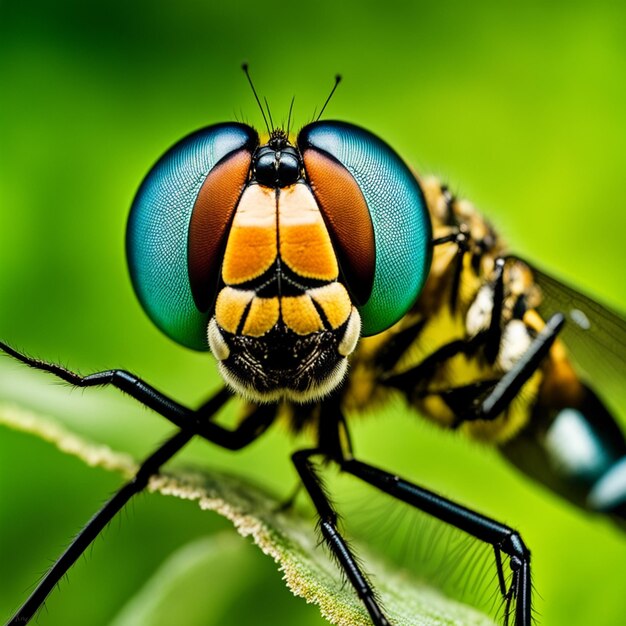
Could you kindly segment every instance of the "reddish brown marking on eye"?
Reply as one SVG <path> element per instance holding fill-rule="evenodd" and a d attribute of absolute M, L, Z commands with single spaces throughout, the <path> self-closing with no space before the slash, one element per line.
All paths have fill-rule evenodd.
<path fill-rule="evenodd" d="M 340 266 L 345 277 L 350 294 L 356 304 L 363 305 L 370 297 L 375 275 L 375 248 L 374 229 L 366 201 L 356 181 L 349 171 L 338 162 L 316 150 L 309 148 L 303 154 L 305 168 L 310 186 L 317 201 L 331 235 Z"/>
<path fill-rule="evenodd" d="M 214 302 L 221 268 L 221 260 L 229 227 L 235 210 L 247 181 L 252 156 L 249 150 L 241 149 L 216 165 L 208 174 L 197 196 L 192 213 L 189 230 L 188 245 L 188 271 L 192 293 L 197 307 L 201 311 L 207 311 Z"/>

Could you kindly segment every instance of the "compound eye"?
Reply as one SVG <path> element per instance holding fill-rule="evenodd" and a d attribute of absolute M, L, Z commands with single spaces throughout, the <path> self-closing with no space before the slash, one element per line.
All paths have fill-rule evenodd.
<path fill-rule="evenodd" d="M 390 327 L 406 314 L 420 293 L 428 274 L 432 253 L 432 229 L 423 193 L 415 177 L 396 153 L 378 137 L 359 127 L 343 122 L 325 121 L 310 124 L 302 129 L 298 137 L 298 146 L 303 157 L 306 176 L 330 232 L 346 286 L 361 315 L 363 336 L 374 335 Z"/>
<path fill-rule="evenodd" d="M 126 235 L 127 258 L 133 286 L 146 313 L 163 332 L 182 345 L 198 350 L 208 350 L 207 327 L 217 293 L 223 252 L 235 209 L 248 180 L 253 154 L 259 142 L 257 131 L 243 124 L 227 123 L 204 128 L 186 137 L 167 151 L 145 177 L 132 204 Z"/>

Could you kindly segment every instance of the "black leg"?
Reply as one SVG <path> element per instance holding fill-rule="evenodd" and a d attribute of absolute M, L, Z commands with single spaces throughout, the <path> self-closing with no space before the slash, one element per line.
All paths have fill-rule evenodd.
<path fill-rule="evenodd" d="M 109 370 L 84 376 L 79 375 L 58 365 L 32 358 L 17 351 L 1 341 L 0 350 L 32 368 L 50 373 L 76 387 L 112 386 L 126 393 L 139 402 L 155 411 L 183 430 L 189 430 L 201 437 L 222 447 L 233 450 L 239 449 L 250 441 L 249 436 L 253 435 L 257 427 L 268 426 L 267 420 L 269 416 L 267 411 L 255 412 L 258 421 L 247 423 L 248 430 L 238 431 L 231 431 L 207 420 L 202 406 L 198 411 L 194 411 L 180 404 L 154 388 L 135 375 L 124 370 Z"/>
<path fill-rule="evenodd" d="M 502 257 L 495 260 L 493 287 L 493 306 L 490 323 L 485 344 L 485 356 L 490 364 L 495 363 L 500 346 L 502 334 L 502 312 L 504 297 L 504 269 L 505 261 Z"/>
<path fill-rule="evenodd" d="M 441 237 L 433 239 L 431 243 L 433 247 L 448 243 L 455 242 L 459 233 L 456 231 L 452 233 Z"/>
<path fill-rule="evenodd" d="M 8 622 L 7 626 L 14 626 L 26 624 L 38 610 L 54 587 L 104 528 L 130 499 L 145 488 L 151 475 L 155 474 L 159 468 L 183 447 L 194 436 L 192 432 L 186 431 L 180 431 L 171 438 L 144 461 L 135 476 L 107 501 L 104 505 L 91 519 L 75 538 L 46 574 L 43 579 L 25 602 Z"/>
<path fill-rule="evenodd" d="M 478 340 L 470 341 L 463 339 L 458 339 L 443 345 L 423 359 L 420 363 L 409 369 L 398 374 L 382 375 L 380 382 L 385 385 L 397 388 L 410 396 L 416 392 L 421 393 L 427 393 L 427 391 L 420 390 L 420 383 L 430 378 L 434 375 L 436 368 L 449 359 L 457 355 L 462 353 L 466 354 L 474 352 L 478 344 Z M 404 345 L 405 351 L 410 344 L 407 343 Z M 482 341 L 482 336 L 478 338 Z"/>
<path fill-rule="evenodd" d="M 97 536 L 129 500 L 133 496 L 145 488 L 151 475 L 157 473 L 161 466 L 171 458 L 197 434 L 195 417 L 191 427 L 183 429 L 161 446 L 142 463 L 136 475 L 117 492 L 96 514 L 81 531 L 44 577 L 37 587 L 7 624 L 11 626 L 26 624 L 41 606 L 52 589 Z M 276 407 L 272 405 L 257 406 L 232 432 L 220 427 L 219 436 L 214 442 L 230 449 L 239 449 L 250 443 L 265 431 L 275 418 Z M 231 396 L 224 388 L 202 406 L 195 415 L 199 419 L 209 420 Z"/>
<path fill-rule="evenodd" d="M 564 326 L 565 320 L 563 314 L 557 313 L 552 316 L 530 345 L 528 349 L 516 363 L 513 368 L 504 374 L 487 397 L 483 401 L 480 406 L 467 417 L 461 415 L 461 419 L 472 419 L 491 420 L 496 418 L 510 403 L 517 395 L 523 386 L 537 369 L 549 351 L 557 336 Z"/>
<path fill-rule="evenodd" d="M 457 251 L 456 256 L 453 262 L 454 266 L 452 278 L 452 282 L 450 292 L 450 300 L 449 304 L 451 313 L 454 313 L 456 310 L 458 299 L 461 275 L 463 270 L 464 257 L 469 249 L 468 234 L 465 229 L 460 230 L 455 239 L 457 246 Z"/>
<path fill-rule="evenodd" d="M 457 416 L 456 427 L 466 421 L 481 420 L 494 420 L 504 411 L 518 394 L 523 386 L 536 371 L 547 354 L 563 327 L 565 322 L 564 316 L 558 312 L 548 320 L 545 326 L 533 340 L 529 347 L 509 371 L 493 384 L 489 381 L 485 381 L 459 388 L 452 388 L 437 393 L 443 397 Z M 485 388 L 491 388 L 485 396 Z"/>
<path fill-rule="evenodd" d="M 512 605 L 514 605 L 513 626 L 531 626 L 530 552 L 524 544 L 518 532 L 492 519 L 482 515 L 380 469 L 356 460 L 351 459 L 340 461 L 341 469 L 376 487 L 382 491 L 419 509 L 493 546 L 495 552 L 499 583 L 505 602 L 505 624 L 508 624 Z M 501 560 L 502 553 L 508 556 L 512 573 L 511 585 L 507 591 Z"/>
<path fill-rule="evenodd" d="M 320 527 L 323 537 L 343 571 L 367 609 L 375 626 L 388 626 L 391 624 L 384 615 L 371 585 L 364 574 L 346 542 L 337 529 L 337 514 L 323 488 L 320 479 L 310 461 L 311 456 L 323 454 L 321 449 L 314 449 L 298 451 L 292 455 L 292 459 L 305 487 L 311 498 L 317 510 L 320 520 Z"/>
<path fill-rule="evenodd" d="M 419 381 L 427 379 L 432 376 L 435 368 L 446 360 L 459 353 L 471 354 L 484 341 L 488 334 L 478 335 L 472 340 L 457 340 L 443 346 L 427 357 L 420 363 L 407 371 L 382 379 L 383 384 L 398 388 L 413 398 L 422 398 L 429 395 L 440 395 L 457 416 L 456 427 L 466 421 L 479 420 L 493 420 L 504 411 L 541 364 L 563 327 L 565 320 L 562 314 L 557 313 L 550 318 L 543 329 L 533 340 L 528 349 L 508 372 L 498 379 L 478 382 L 463 386 L 434 391 L 419 388 Z"/>

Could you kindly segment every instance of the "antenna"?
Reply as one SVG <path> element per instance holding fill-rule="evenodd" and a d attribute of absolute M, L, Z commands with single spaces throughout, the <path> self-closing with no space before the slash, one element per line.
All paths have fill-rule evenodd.
<path fill-rule="evenodd" d="M 272 127 L 272 131 L 273 131 L 275 127 L 274 126 L 270 108 L 266 97 L 264 97 L 264 100 L 269 118 L 271 129 Z"/>
<path fill-rule="evenodd" d="M 335 77 L 335 83 L 330 93 L 320 111 L 319 114 L 315 120 L 317 123 L 321 117 L 326 107 L 331 99 L 337 88 L 342 79 L 341 75 L 337 74 Z"/>
<path fill-rule="evenodd" d="M 249 72 L 248 66 L 247 62 L 242 64 L 242 69 L 246 76 L 250 85 L 258 105 L 261 111 L 269 135 L 271 135 L 271 132 L 266 115 L 262 106 L 256 90 L 251 79 Z"/>
<path fill-rule="evenodd" d="M 287 136 L 289 136 L 291 121 L 292 112 L 295 99 L 295 95 L 294 95 L 291 100 L 290 106 L 289 109 L 287 125 Z"/>

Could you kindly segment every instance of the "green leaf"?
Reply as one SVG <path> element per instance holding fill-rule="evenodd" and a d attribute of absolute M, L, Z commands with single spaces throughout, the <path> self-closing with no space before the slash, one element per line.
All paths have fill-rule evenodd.
<path fill-rule="evenodd" d="M 262 488 L 232 475 L 199 469 L 175 469 L 152 477 L 147 490 L 196 502 L 201 509 L 215 512 L 231 521 L 239 534 L 251 538 L 260 549 L 277 563 L 286 585 L 292 593 L 318 605 L 321 613 L 330 623 L 343 626 L 370 625 L 371 621 L 350 585 L 343 584 L 338 569 L 321 546 L 312 521 L 293 511 L 279 511 L 279 502 Z M 404 571 L 395 571 L 360 547 L 359 552 L 379 592 L 386 611 L 395 625 L 450 625 L 481 626 L 493 625 L 493 621 L 475 609 L 451 600 L 423 582 L 414 581 Z M 128 455 L 88 441 L 55 422 L 15 406 L 0 405 L 0 424 L 35 435 L 55 445 L 58 449 L 81 459 L 88 465 L 120 473 L 129 479 L 138 468 L 138 462 Z M 163 590 L 188 568 L 192 574 L 194 569 L 217 561 L 220 550 L 230 551 L 234 561 L 242 558 L 231 544 L 221 545 L 211 542 L 201 545 L 200 553 L 183 550 L 164 566 L 162 577 L 150 582 Z M 132 619 L 132 615 L 159 614 L 154 592 L 146 591 L 144 597 L 138 596 L 119 619 L 119 625 L 157 622 Z M 206 584 L 205 593 L 212 592 L 211 586 Z"/>
<path fill-rule="evenodd" d="M 143 585 L 141 589 L 107 626 L 222 626 L 226 624 L 271 624 L 275 626 L 319 626 L 323 621 L 318 612 L 295 597 L 285 593 L 284 587 L 280 585 L 273 562 L 262 555 L 251 542 L 243 540 L 231 529 L 194 540 L 172 553 Z"/>
<path fill-rule="evenodd" d="M 246 572 L 246 579 L 253 563 L 245 543 L 234 534 L 223 532 L 191 542 L 172 554 L 146 583 L 141 590 L 123 609 L 110 626 L 166 626 L 177 624 L 204 626 L 217 625 L 240 589 L 241 572 Z M 181 623 L 180 606 L 186 606 L 184 618 Z M 207 621 L 207 617 L 215 616 L 213 621 Z"/>

